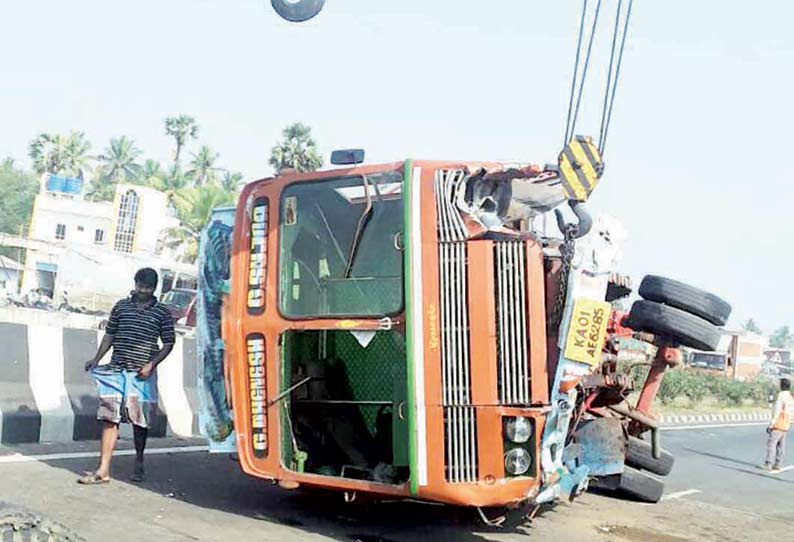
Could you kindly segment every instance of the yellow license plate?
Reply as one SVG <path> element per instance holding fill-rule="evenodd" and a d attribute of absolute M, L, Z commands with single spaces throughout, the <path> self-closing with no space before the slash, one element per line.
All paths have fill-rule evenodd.
<path fill-rule="evenodd" d="M 611 310 L 610 303 L 581 298 L 575 301 L 571 320 L 565 344 L 564 356 L 568 359 L 595 366 L 600 364 L 602 359 L 602 352 Z"/>

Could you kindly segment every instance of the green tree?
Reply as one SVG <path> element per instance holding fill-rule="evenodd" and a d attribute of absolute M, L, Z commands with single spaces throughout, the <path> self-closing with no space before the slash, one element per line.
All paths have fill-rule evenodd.
<path fill-rule="evenodd" d="M 202 186 L 209 183 L 214 183 L 216 179 L 216 173 L 219 169 L 215 165 L 220 155 L 209 147 L 205 145 L 200 148 L 198 152 L 192 154 L 193 158 L 190 163 L 190 167 L 186 173 L 193 181 L 196 186 Z"/>
<path fill-rule="evenodd" d="M 141 167 L 136 161 L 143 152 L 135 146 L 133 139 L 123 137 L 111 139 L 108 147 L 97 158 L 99 164 L 94 173 L 94 178 L 89 189 L 86 194 L 86 198 L 92 201 L 112 201 L 115 195 L 116 184 L 123 182 L 137 183 L 140 177 Z"/>
<path fill-rule="evenodd" d="M 791 348 L 794 344 L 794 336 L 792 336 L 791 331 L 788 325 L 784 325 L 776 330 L 775 331 L 770 338 L 769 345 L 775 348 Z"/>
<path fill-rule="evenodd" d="M 162 168 L 160 163 L 151 159 L 146 159 L 140 169 L 135 180 L 139 184 L 146 186 L 155 187 L 161 183 L 164 176 L 166 175 Z"/>
<path fill-rule="evenodd" d="M 237 194 L 240 188 L 243 181 L 243 176 L 240 172 L 235 172 L 225 171 L 223 176 L 221 180 L 221 185 L 223 189 L 230 193 Z"/>
<path fill-rule="evenodd" d="M 84 179 L 86 173 L 91 171 L 91 162 L 92 158 L 88 153 L 92 144 L 85 139 L 84 133 L 79 132 L 72 132 L 68 135 L 44 133 L 37 136 L 29 145 L 29 156 L 33 163 L 33 169 L 39 175 L 46 173 L 63 175 Z"/>
<path fill-rule="evenodd" d="M 12 159 L 8 158 L 0 162 L 0 232 L 18 235 L 25 235 L 30 223 L 33 204 L 39 188 L 39 184 L 34 174 L 16 168 Z M 18 250 L 0 246 L 0 254 L 14 258 L 18 257 Z"/>
<path fill-rule="evenodd" d="M 160 173 L 156 175 L 150 175 L 146 177 L 145 185 L 165 193 L 175 214 L 178 207 L 178 203 L 183 199 L 183 190 L 190 185 L 191 180 L 176 164 L 167 171 L 160 170 Z M 144 171 L 148 166 L 144 163 Z M 148 169 L 154 167 L 149 164 Z"/>
<path fill-rule="evenodd" d="M 174 164 L 177 165 L 180 163 L 181 152 L 190 139 L 196 139 L 198 136 L 199 127 L 196 122 L 194 117 L 183 114 L 175 117 L 169 117 L 165 119 L 165 131 L 166 135 L 173 137 L 175 141 Z"/>
<path fill-rule="evenodd" d="M 282 133 L 283 139 L 272 148 L 269 163 L 276 171 L 286 168 L 292 168 L 302 172 L 314 171 L 322 167 L 323 162 L 317 151 L 316 144 L 311 135 L 311 128 L 301 123 L 295 123 L 286 127 Z"/>
<path fill-rule="evenodd" d="M 110 145 L 97 158 L 103 170 L 103 178 L 113 184 L 135 181 L 139 176 L 141 171 L 141 166 L 136 160 L 142 155 L 142 151 L 136 146 L 134 140 L 130 139 L 125 136 L 118 138 L 114 138 L 110 140 Z"/>
<path fill-rule="evenodd" d="M 209 184 L 203 186 L 188 188 L 179 191 L 179 197 L 176 203 L 178 217 L 180 221 L 180 227 L 169 230 L 165 242 L 168 247 L 185 246 L 183 260 L 190 262 L 195 261 L 198 253 L 198 242 L 201 231 L 209 222 L 213 208 L 229 205 L 234 202 L 234 195 L 215 184 Z"/>
<path fill-rule="evenodd" d="M 762 333 L 761 329 L 757 323 L 753 318 L 750 318 L 742 324 L 742 329 L 745 331 L 758 334 Z"/>

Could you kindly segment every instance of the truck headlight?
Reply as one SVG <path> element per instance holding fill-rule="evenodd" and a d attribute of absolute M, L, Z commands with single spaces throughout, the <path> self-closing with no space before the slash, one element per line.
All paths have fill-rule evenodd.
<path fill-rule="evenodd" d="M 532 426 L 530 422 L 527 418 L 518 416 L 520 417 L 509 418 L 505 425 L 505 432 L 506 436 L 511 442 L 519 444 L 527 442 L 532 435 Z"/>
<path fill-rule="evenodd" d="M 525 474 L 529 470 L 531 463 L 531 456 L 527 451 L 521 448 L 515 448 L 505 453 L 505 469 L 510 475 L 517 476 Z"/>

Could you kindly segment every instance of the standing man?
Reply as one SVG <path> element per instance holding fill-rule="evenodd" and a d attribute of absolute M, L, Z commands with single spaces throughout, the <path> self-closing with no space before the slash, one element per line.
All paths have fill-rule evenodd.
<path fill-rule="evenodd" d="M 85 369 L 91 373 L 98 385 L 99 401 L 98 419 L 102 425 L 101 450 L 99 465 L 95 472 L 89 473 L 79 479 L 78 483 L 89 485 L 103 484 L 110 481 L 110 463 L 118 435 L 119 422 L 129 422 L 133 424 L 136 459 L 131 481 L 140 482 L 144 480 L 144 452 L 149 426 L 153 422 L 157 407 L 156 368 L 172 351 L 175 341 L 174 323 L 169 311 L 153 296 L 158 280 L 157 272 L 150 268 L 142 268 L 134 275 L 135 287 L 129 298 L 118 301 L 112 310 L 106 328 L 104 337 L 95 356 L 85 364 Z M 113 350 L 110 363 L 102 366 L 97 365 L 112 346 Z M 158 344 L 158 339 L 162 340 L 162 348 Z"/>
<path fill-rule="evenodd" d="M 780 472 L 785 451 L 786 438 L 792 422 L 794 419 L 794 399 L 790 391 L 791 383 L 789 379 L 783 378 L 780 382 L 780 392 L 774 404 L 772 418 L 769 426 L 767 430 L 768 435 L 767 452 L 764 468 L 772 473 L 776 473 Z"/>

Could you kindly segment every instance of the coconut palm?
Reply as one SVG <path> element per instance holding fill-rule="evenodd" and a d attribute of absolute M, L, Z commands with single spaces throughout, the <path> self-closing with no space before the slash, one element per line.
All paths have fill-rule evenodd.
<path fill-rule="evenodd" d="M 181 222 L 179 227 L 170 229 L 167 233 L 165 241 L 166 246 L 172 248 L 183 245 L 183 259 L 189 262 L 195 261 L 198 249 L 198 243 L 201 231 L 209 222 L 213 208 L 229 205 L 234 202 L 234 196 L 217 185 L 209 184 L 203 186 L 188 188 L 179 191 L 179 198 L 176 203 L 177 209 L 177 216 Z"/>
<path fill-rule="evenodd" d="M 223 189 L 230 193 L 236 194 L 239 190 L 243 180 L 243 175 L 238 172 L 231 172 L 227 170 L 224 174 L 221 180 L 221 185 Z"/>
<path fill-rule="evenodd" d="M 144 177 L 145 172 L 150 172 L 145 177 L 143 184 L 160 191 L 166 194 L 170 206 L 175 215 L 177 208 L 177 203 L 183 199 L 182 194 L 184 189 L 190 184 L 190 180 L 184 172 L 176 166 L 172 166 L 169 171 L 162 171 L 157 163 L 148 159 L 144 165 L 141 177 Z M 154 163 L 146 166 L 150 162 Z"/>
<path fill-rule="evenodd" d="M 277 171 L 286 168 L 292 168 L 301 172 L 314 171 L 322 166 L 323 162 L 317 151 L 316 144 L 311 135 L 311 128 L 301 123 L 295 123 L 286 127 L 282 133 L 284 139 L 272 148 L 269 162 Z"/>
<path fill-rule="evenodd" d="M 166 134 L 174 138 L 176 146 L 174 156 L 174 165 L 179 164 L 182 149 L 190 139 L 197 139 L 199 127 L 196 122 L 194 117 L 185 114 L 174 117 L 169 117 L 165 119 L 165 130 Z"/>
<path fill-rule="evenodd" d="M 159 162 L 151 159 L 146 159 L 142 165 L 135 180 L 139 184 L 146 186 L 153 186 L 160 183 L 165 174 Z"/>
<path fill-rule="evenodd" d="M 134 140 L 124 136 L 110 140 L 110 145 L 97 158 L 103 170 L 103 177 L 112 184 L 116 184 L 122 182 L 130 182 L 138 178 L 141 171 L 141 165 L 137 163 L 137 159 L 141 156 L 142 152 L 135 144 Z"/>
<path fill-rule="evenodd" d="M 192 154 L 193 159 L 190 163 L 190 168 L 186 173 L 193 181 L 196 186 L 202 186 L 209 183 L 213 183 L 216 178 L 216 173 L 220 169 L 214 166 L 220 155 L 205 145 L 200 148 L 198 152 Z"/>
<path fill-rule="evenodd" d="M 136 161 L 142 153 L 131 138 L 123 137 L 111 139 L 108 147 L 97 158 L 99 164 L 94 173 L 94 179 L 85 197 L 92 201 L 110 201 L 115 197 L 116 184 L 126 182 L 139 182 L 141 167 Z"/>
<path fill-rule="evenodd" d="M 33 169 L 40 175 L 45 173 L 66 175 L 83 179 L 86 173 L 91 171 L 90 162 L 93 158 L 88 155 L 91 145 L 85 138 L 84 134 L 80 132 L 72 132 L 68 135 L 44 133 L 37 136 L 29 145 L 29 156 L 33 163 Z"/>

